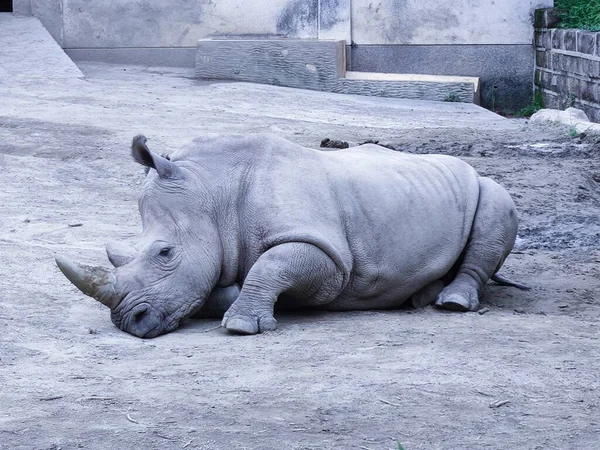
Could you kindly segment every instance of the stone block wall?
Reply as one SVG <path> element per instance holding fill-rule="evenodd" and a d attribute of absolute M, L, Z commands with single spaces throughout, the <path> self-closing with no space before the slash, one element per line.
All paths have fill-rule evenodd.
<path fill-rule="evenodd" d="M 593 122 L 600 122 L 600 32 L 592 32 L 574 29 L 556 29 L 558 22 L 555 11 L 551 10 L 539 10 L 536 14 L 536 29 L 535 33 L 536 55 L 536 66 L 535 79 L 536 91 L 540 93 L 545 107 L 557 109 L 565 109 L 569 107 L 574 107 L 584 110 Z"/>

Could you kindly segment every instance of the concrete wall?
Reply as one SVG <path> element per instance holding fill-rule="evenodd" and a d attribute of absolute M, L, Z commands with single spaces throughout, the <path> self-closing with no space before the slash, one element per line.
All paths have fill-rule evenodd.
<path fill-rule="evenodd" d="M 17 14 L 27 15 L 31 15 L 32 13 L 31 4 L 31 0 L 13 0 L 13 12 Z"/>
<path fill-rule="evenodd" d="M 344 39 L 353 46 L 349 51 L 349 66 L 351 70 L 474 76 L 482 77 L 482 101 L 488 107 L 508 111 L 517 109 L 530 101 L 532 90 L 534 52 L 532 19 L 535 8 L 552 6 L 554 0 L 256 0 L 244 2 L 233 0 L 14 0 L 21 10 L 31 10 L 44 24 L 69 55 L 76 59 L 157 64 L 194 65 L 194 48 L 198 39 L 214 37 L 277 37 L 325 39 Z"/>
<path fill-rule="evenodd" d="M 554 24 L 542 19 L 536 30 L 536 73 L 535 80 L 536 88 L 541 94 L 545 107 L 559 109 L 565 109 L 572 106 L 582 109 L 586 112 L 592 121 L 600 122 L 600 33 L 595 33 L 582 30 L 568 30 L 548 28 Z"/>
<path fill-rule="evenodd" d="M 531 44 L 533 39 L 532 17 L 535 9 L 553 5 L 553 0 L 437 0 L 433 1 L 421 0 L 352 0 L 352 40 L 358 44 L 372 44 L 463 45 L 486 44 L 498 45 Z"/>
<path fill-rule="evenodd" d="M 199 39 L 214 37 L 235 36 L 340 39 L 350 39 L 350 0 L 254 0 L 250 3 L 231 0 L 15 0 L 21 12 L 32 11 L 53 33 L 56 38 L 61 38 L 64 48 L 111 48 L 148 47 L 153 48 L 194 47 Z"/>
<path fill-rule="evenodd" d="M 63 45 L 68 48 L 146 47 L 193 47 L 198 39 L 213 37 L 236 36 L 346 39 L 360 45 L 509 45 L 530 44 L 533 38 L 532 21 L 533 10 L 553 5 L 553 0 L 289 0 L 254 0 L 250 2 L 229 0 L 15 0 L 15 9 L 19 11 L 31 11 L 46 25 L 64 38 Z"/>
<path fill-rule="evenodd" d="M 65 47 L 71 48 L 126 47 L 174 47 L 195 46 L 198 40 L 205 37 L 240 35 L 266 36 L 276 34 L 300 38 L 317 38 L 317 17 L 314 7 L 315 0 L 290 5 L 289 0 L 254 0 L 247 2 L 196 0 L 187 1 L 181 0 L 118 0 L 89 2 L 89 0 L 63 0 Z"/>

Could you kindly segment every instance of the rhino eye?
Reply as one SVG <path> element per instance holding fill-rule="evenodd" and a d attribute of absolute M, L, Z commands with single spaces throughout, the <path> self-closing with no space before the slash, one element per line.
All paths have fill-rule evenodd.
<path fill-rule="evenodd" d="M 159 256 L 163 257 L 167 257 L 171 254 L 172 248 L 173 247 L 164 247 L 160 250 L 159 255 Z"/>

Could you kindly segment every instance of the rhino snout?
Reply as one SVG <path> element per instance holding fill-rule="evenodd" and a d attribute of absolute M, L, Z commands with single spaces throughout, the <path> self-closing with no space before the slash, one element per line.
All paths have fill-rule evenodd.
<path fill-rule="evenodd" d="M 154 308 L 147 304 L 141 304 L 134 307 L 130 314 L 130 316 L 124 331 L 141 338 L 153 338 L 163 333 L 163 324 L 162 315 Z"/>

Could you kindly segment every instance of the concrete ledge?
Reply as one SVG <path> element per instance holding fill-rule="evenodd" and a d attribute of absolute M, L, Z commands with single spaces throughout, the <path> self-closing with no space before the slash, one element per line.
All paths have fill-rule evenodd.
<path fill-rule="evenodd" d="M 324 91 L 334 91 L 338 78 L 345 76 L 345 41 L 273 39 L 253 40 L 228 40 L 202 40 L 198 42 L 196 62 L 196 77 L 206 79 L 222 79 L 269 84 L 290 87 Z"/>
<path fill-rule="evenodd" d="M 347 72 L 346 77 L 339 80 L 335 92 L 339 93 L 422 100 L 463 102 L 479 104 L 479 79 L 475 77 L 462 77 L 413 74 L 402 74 L 355 72 Z"/>
<path fill-rule="evenodd" d="M 126 64 L 156 66 L 193 68 L 195 64 L 196 51 L 196 47 L 182 47 L 178 48 L 70 48 L 66 48 L 65 51 L 70 58 L 75 61 L 104 62 L 102 63 Z"/>
<path fill-rule="evenodd" d="M 533 95 L 534 55 L 534 46 L 530 45 L 358 45 L 351 47 L 351 65 L 349 69 L 355 71 L 397 73 L 428 74 L 477 77 L 480 79 L 481 103 L 484 107 L 495 111 L 514 112 L 531 103 Z"/>

